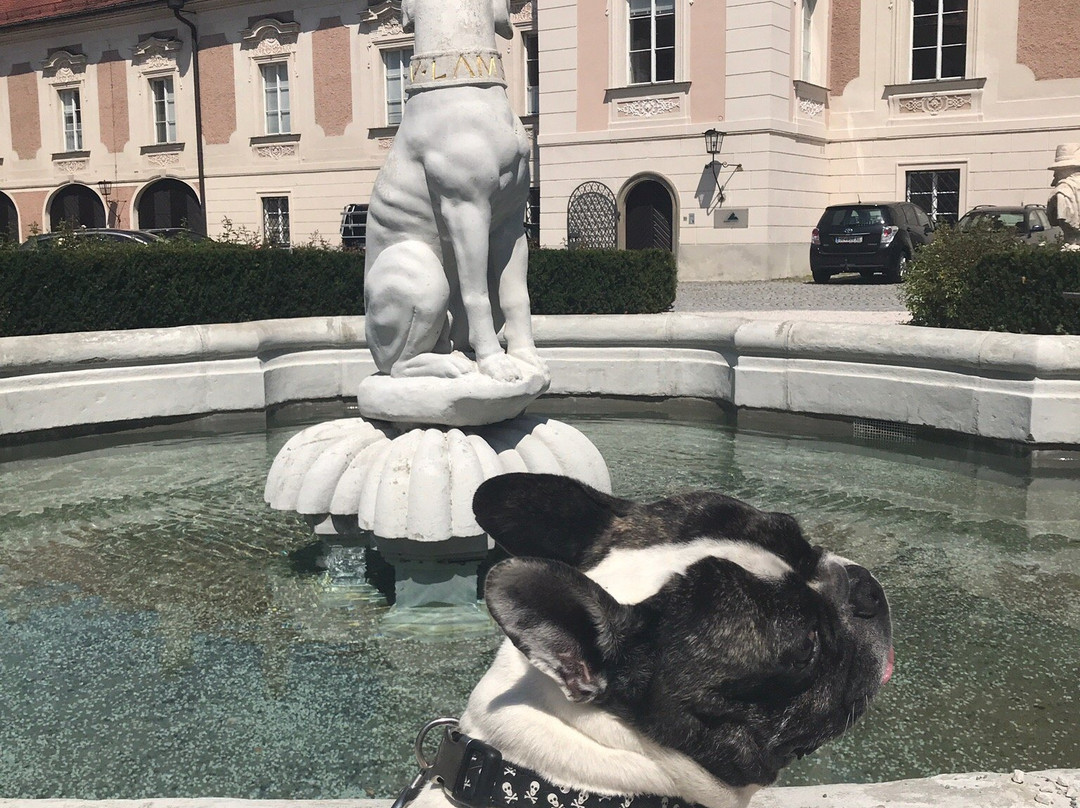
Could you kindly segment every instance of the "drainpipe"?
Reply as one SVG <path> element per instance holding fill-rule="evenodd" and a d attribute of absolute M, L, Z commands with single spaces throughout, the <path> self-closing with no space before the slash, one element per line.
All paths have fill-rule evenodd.
<path fill-rule="evenodd" d="M 187 0 L 166 0 L 168 6 L 179 21 L 190 29 L 192 41 L 192 69 L 194 89 L 196 141 L 199 196 L 203 211 L 203 235 L 207 230 L 207 207 L 205 183 L 205 173 L 203 141 L 202 110 L 200 80 L 198 34 L 197 28 L 194 22 L 181 15 L 181 11 Z"/>

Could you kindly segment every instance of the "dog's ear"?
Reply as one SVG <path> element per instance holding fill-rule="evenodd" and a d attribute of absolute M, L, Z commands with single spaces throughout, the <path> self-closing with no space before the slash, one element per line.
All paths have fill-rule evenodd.
<path fill-rule="evenodd" d="M 402 28 L 405 33 L 412 33 L 414 30 L 414 8 L 415 0 L 402 0 L 401 5 Z"/>
<path fill-rule="evenodd" d="M 485 598 L 489 611 L 512 642 L 536 668 L 555 679 L 569 700 L 588 703 L 606 695 L 617 650 L 633 624 L 633 608 L 620 604 L 596 583 L 571 567 L 556 561 L 530 558 L 508 559 L 493 566 L 485 581 Z"/>
<path fill-rule="evenodd" d="M 495 31 L 498 35 L 506 39 L 512 39 L 514 34 L 514 30 L 510 20 L 510 0 L 491 0 L 493 7 Z"/>
<path fill-rule="evenodd" d="M 547 474 L 513 473 L 491 478 L 480 485 L 473 499 L 473 508 L 478 524 L 504 549 L 512 555 L 534 556 L 558 560 L 574 566 L 580 566 L 586 553 L 597 537 L 605 531 L 614 517 L 628 512 L 634 503 L 607 495 L 569 477 Z"/>

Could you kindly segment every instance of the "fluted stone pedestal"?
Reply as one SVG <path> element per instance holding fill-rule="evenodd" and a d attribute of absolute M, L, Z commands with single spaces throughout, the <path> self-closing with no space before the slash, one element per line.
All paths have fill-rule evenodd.
<path fill-rule="evenodd" d="M 387 627 L 437 626 L 444 618 L 460 626 L 461 621 L 449 613 L 436 614 L 445 608 L 460 610 L 460 617 L 484 614 L 478 605 L 477 573 L 493 544 L 473 518 L 472 499 L 481 481 L 499 474 L 518 471 L 558 473 L 573 477 L 603 491 L 611 491 L 610 476 L 604 459 L 587 438 L 571 426 L 552 419 L 524 415 L 484 426 L 396 426 L 387 422 L 360 418 L 339 419 L 309 427 L 291 438 L 279 452 L 268 475 L 264 498 L 272 508 L 301 513 L 332 552 L 336 536 L 342 547 L 367 544 L 393 567 L 395 604 L 386 618 Z M 364 572 L 344 570 L 341 576 L 356 578 Z M 337 557 L 357 559 L 357 553 L 341 551 Z"/>

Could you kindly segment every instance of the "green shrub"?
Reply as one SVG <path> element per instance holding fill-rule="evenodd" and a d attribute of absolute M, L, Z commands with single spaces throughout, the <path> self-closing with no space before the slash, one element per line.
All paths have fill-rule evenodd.
<path fill-rule="evenodd" d="M 260 248 L 236 240 L 230 243 L 179 241 L 150 245 L 132 245 L 104 242 L 30 250 L 0 249 L 0 336 L 156 327 L 282 318 L 363 314 L 363 253 L 302 247 L 289 250 Z M 530 255 L 529 287 L 535 313 L 632 313 L 665 311 L 674 300 L 676 275 L 673 255 L 662 251 L 591 251 L 535 250 Z"/>
<path fill-rule="evenodd" d="M 638 251 L 541 249 L 531 252 L 528 282 L 532 311 L 538 314 L 587 314 L 654 313 L 669 310 L 675 298 L 677 275 L 673 253 L 662 250 L 642 250 Z"/>
<path fill-rule="evenodd" d="M 363 254 L 304 248 L 290 250 L 258 249 L 241 245 L 178 241 L 145 246 L 104 243 L 49 249 L 0 251 L 0 336 L 248 321 L 284 317 L 355 314 L 363 312 Z"/>
<path fill-rule="evenodd" d="M 1065 299 L 1061 292 L 1080 289 L 1080 252 L 1065 251 L 1054 245 L 1036 247 L 1019 245 L 1009 232 L 981 229 L 965 232 L 943 227 L 932 243 L 923 248 L 909 266 L 901 288 L 901 296 L 912 317 L 912 324 L 935 327 L 1045 334 L 1080 334 L 1080 304 Z"/>

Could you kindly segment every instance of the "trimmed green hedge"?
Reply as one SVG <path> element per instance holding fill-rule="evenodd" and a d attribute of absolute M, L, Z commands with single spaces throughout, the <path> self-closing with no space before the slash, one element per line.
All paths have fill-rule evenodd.
<path fill-rule="evenodd" d="M 0 334 L 5 336 L 246 321 L 273 318 L 349 314 L 363 311 L 363 254 L 306 248 L 290 250 L 262 249 L 226 244 L 206 246 L 178 242 L 160 245 L 136 246 L 106 244 L 35 250 L 0 250 Z"/>
<path fill-rule="evenodd" d="M 976 330 L 1039 334 L 1080 334 L 1080 302 L 1065 299 L 1062 292 L 1080 290 L 1080 252 L 1061 249 L 1055 245 L 1036 247 L 1017 245 L 1013 238 L 988 231 L 961 232 L 947 229 L 940 231 L 934 242 L 922 249 L 909 267 L 901 288 L 901 294 L 915 325 Z"/>
<path fill-rule="evenodd" d="M 530 253 L 528 284 L 532 311 L 537 314 L 592 314 L 655 313 L 669 310 L 675 298 L 677 276 L 674 254 L 663 250 L 616 251 L 612 250 L 565 250 L 541 249 Z"/>
<path fill-rule="evenodd" d="M 236 244 L 170 242 L 162 245 L 136 246 L 109 243 L 39 250 L 0 249 L 0 336 L 140 328 L 313 316 L 363 314 L 363 253 L 303 247 L 290 250 L 262 249 Z M 529 284 L 534 313 L 608 313 L 664 311 L 670 307 L 675 295 L 675 268 L 672 254 L 659 251 L 621 252 L 538 250 L 530 254 Z"/>

